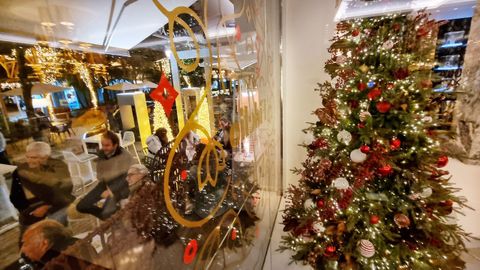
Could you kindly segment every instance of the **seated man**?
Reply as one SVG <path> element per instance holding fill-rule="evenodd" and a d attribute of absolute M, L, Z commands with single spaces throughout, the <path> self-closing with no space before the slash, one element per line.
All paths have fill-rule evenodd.
<path fill-rule="evenodd" d="M 32 225 L 26 230 L 22 237 L 21 253 L 25 256 L 32 262 L 33 269 L 43 269 L 44 265 L 54 258 L 58 256 L 69 246 L 75 243 L 75 240 L 69 230 L 61 224 L 53 220 L 43 220 Z"/>
<path fill-rule="evenodd" d="M 19 165 L 13 176 L 10 198 L 11 202 L 20 212 L 19 219 L 21 233 L 28 226 L 46 217 L 54 219 L 66 225 L 67 224 L 66 213 L 66 209 L 71 202 L 75 199 L 71 194 L 72 190 L 72 184 L 67 166 L 63 161 L 56 159 L 50 157 L 51 151 L 49 144 L 42 142 L 31 142 L 26 149 L 26 163 Z"/>
<path fill-rule="evenodd" d="M 101 142 L 102 148 L 99 154 L 99 158 L 97 162 L 97 173 L 98 183 L 84 198 L 80 200 L 77 206 L 77 210 L 82 213 L 89 213 L 103 220 L 111 216 L 118 208 L 118 202 L 123 199 L 128 197 L 129 191 L 126 179 L 128 168 L 135 162 L 130 154 L 119 145 L 119 137 L 111 131 L 107 131 L 102 135 Z M 106 199 L 102 206 L 97 205 L 102 199 Z"/>
<path fill-rule="evenodd" d="M 144 165 L 140 164 L 134 164 L 129 168 L 126 180 L 128 181 L 129 194 L 128 198 L 121 200 L 120 204 L 123 208 L 131 197 L 142 187 L 145 181 L 150 181 L 148 177 L 149 172 L 148 170 Z"/>

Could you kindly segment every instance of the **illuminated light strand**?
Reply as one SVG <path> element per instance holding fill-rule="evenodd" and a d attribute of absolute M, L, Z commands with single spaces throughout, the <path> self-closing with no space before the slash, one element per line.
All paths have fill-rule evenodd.
<path fill-rule="evenodd" d="M 85 63 L 76 63 L 75 68 L 78 73 L 83 81 L 84 81 L 88 88 L 91 96 L 91 100 L 94 107 L 95 108 L 99 107 L 98 106 L 98 102 L 96 93 L 95 88 L 93 84 L 92 77 L 89 69 Z"/>

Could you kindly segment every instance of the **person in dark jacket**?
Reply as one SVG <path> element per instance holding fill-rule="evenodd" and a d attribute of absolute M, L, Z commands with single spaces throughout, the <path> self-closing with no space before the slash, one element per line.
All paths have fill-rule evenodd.
<path fill-rule="evenodd" d="M 102 135 L 101 142 L 102 148 L 99 154 L 99 158 L 97 162 L 97 172 L 98 184 L 83 198 L 79 202 L 76 207 L 79 212 L 91 214 L 103 220 L 106 219 L 119 209 L 118 203 L 123 199 L 127 198 L 129 194 L 128 184 L 126 180 L 128 170 L 134 161 L 131 155 L 119 145 L 119 137 L 111 131 L 108 131 Z M 102 206 L 98 206 L 99 202 L 105 199 Z"/>
<path fill-rule="evenodd" d="M 30 225 L 47 217 L 58 221 L 67 226 L 67 221 L 66 210 L 69 204 L 75 199 L 71 194 L 73 186 L 69 174 L 67 165 L 62 161 L 50 157 L 51 149 L 47 143 L 43 142 L 32 142 L 27 146 L 25 155 L 27 162 L 19 165 L 13 176 L 10 196 L 10 200 L 19 212 L 20 231 L 22 232 Z"/>

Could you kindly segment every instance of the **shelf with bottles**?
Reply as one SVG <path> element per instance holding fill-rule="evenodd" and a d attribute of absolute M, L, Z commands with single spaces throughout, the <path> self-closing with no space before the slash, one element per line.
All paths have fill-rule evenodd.
<path fill-rule="evenodd" d="M 443 33 L 439 33 L 439 38 L 437 40 L 437 52 L 445 49 L 463 49 L 466 47 L 468 39 L 468 31 L 465 29 L 458 31 L 454 31 L 460 27 L 464 27 L 466 25 L 460 26 L 453 20 L 451 24 L 449 22 L 447 25 L 448 28 L 444 30 L 449 32 L 444 32 L 443 36 L 440 36 Z M 465 19 L 462 19 L 462 23 L 463 21 Z M 444 31 L 439 30 L 442 32 Z"/>
<path fill-rule="evenodd" d="M 441 72 L 442 71 L 461 70 L 463 66 L 463 60 L 467 45 L 470 28 L 471 18 L 461 18 L 463 19 L 450 20 L 439 28 L 437 41 L 436 56 L 437 64 L 433 70 Z"/>
<path fill-rule="evenodd" d="M 433 128 L 447 130 L 451 126 L 456 100 L 456 93 L 463 70 L 464 58 L 466 50 L 470 28 L 471 18 L 463 18 L 461 19 L 451 20 L 441 26 L 438 33 L 437 40 L 437 46 L 435 52 L 436 65 L 433 67 L 434 77 L 432 80 L 433 86 L 434 97 L 431 102 L 431 106 L 430 111 L 440 125 Z"/>

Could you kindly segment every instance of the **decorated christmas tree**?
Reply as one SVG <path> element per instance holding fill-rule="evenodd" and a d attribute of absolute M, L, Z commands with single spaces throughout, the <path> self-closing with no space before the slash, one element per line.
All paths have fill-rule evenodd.
<path fill-rule="evenodd" d="M 305 131 L 313 134 L 314 140 L 303 146 L 309 151 L 301 169 L 294 170 L 300 176 L 299 185 L 290 187 L 286 196 L 287 204 L 283 217 L 285 235 L 279 250 L 292 250 L 294 261 L 302 261 L 317 269 L 460 269 L 465 265 L 458 257 L 465 249 L 463 241 L 470 236 L 452 221 L 451 213 L 464 206 L 465 200 L 454 195 L 455 190 L 449 182 L 448 172 L 441 169 L 449 162 L 432 128 L 434 122 L 426 109 L 431 101 L 433 79 L 431 71 L 438 24 L 428 18 L 427 14 L 421 12 L 414 16 L 402 14 L 340 22 L 329 51 L 332 56 L 324 68 L 332 76 L 332 83 L 318 84 L 323 106 L 315 111 L 319 121 L 310 125 Z"/>
<path fill-rule="evenodd" d="M 163 127 L 163 128 L 167 129 L 167 137 L 169 141 L 173 140 L 173 134 L 168 119 L 162 106 L 160 102 L 156 101 L 154 101 L 154 107 L 153 116 L 154 114 L 153 123 L 153 132 L 154 132 L 158 129 Z"/>

